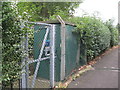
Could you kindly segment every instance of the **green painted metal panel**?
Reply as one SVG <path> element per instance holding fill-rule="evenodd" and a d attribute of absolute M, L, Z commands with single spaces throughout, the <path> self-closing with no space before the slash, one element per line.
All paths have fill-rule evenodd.
<path fill-rule="evenodd" d="M 72 71 L 74 69 L 80 66 L 85 64 L 86 60 L 85 58 L 86 54 L 85 53 L 85 49 L 83 45 L 82 44 L 81 42 L 80 49 L 80 53 L 81 55 L 79 56 L 83 55 L 82 59 L 81 56 L 79 62 L 76 61 L 77 57 L 78 45 L 78 34 L 73 33 L 73 31 L 75 28 L 75 27 L 70 25 L 66 25 L 66 42 L 65 40 L 66 46 L 66 52 L 65 50 L 66 55 L 66 59 L 65 63 L 66 62 L 65 71 L 65 73 L 66 71 L 65 76 L 68 76 Z M 60 33 L 61 34 L 60 30 L 61 26 L 60 24 L 55 24 L 56 28 L 55 29 L 56 34 L 55 39 L 55 57 L 56 55 L 55 62 L 55 81 L 60 81 L 60 75 L 61 71 L 60 73 L 61 59 L 61 46 L 60 48 L 61 41 L 61 37 Z M 44 26 L 42 26 L 43 28 L 39 25 L 36 24 L 34 28 L 35 29 L 34 38 L 34 59 L 37 59 L 39 55 L 40 49 L 42 44 L 42 40 L 43 41 L 46 30 Z M 45 60 L 40 63 L 40 68 L 38 72 L 38 75 L 36 76 L 40 77 L 45 78 L 49 80 L 49 75 L 50 71 L 49 69 L 50 63 L 49 61 L 51 60 Z M 42 29 L 40 30 L 39 30 L 40 28 Z M 44 56 L 45 55 L 41 56 L 44 57 Z"/>
<path fill-rule="evenodd" d="M 55 81 L 59 81 L 60 79 L 60 59 L 61 55 L 60 52 L 61 54 L 60 44 L 61 40 L 60 39 L 60 24 L 56 24 L 56 25 L 55 29 L 56 28 L 55 32 L 56 30 L 56 34 L 55 41 L 56 39 L 55 46 L 55 50 L 56 48 L 55 52 L 56 56 L 55 63 Z M 46 30 L 44 26 L 39 25 L 35 25 L 34 28 L 35 31 L 34 36 L 34 59 L 37 59 L 39 55 L 41 46 L 42 45 L 42 41 L 43 41 Z M 38 75 L 36 76 L 44 78 L 49 80 L 49 77 L 50 73 L 49 75 L 50 67 L 49 69 L 50 65 L 50 60 L 43 60 L 45 61 L 41 61 L 38 73 Z M 41 56 L 44 57 L 44 56 L 45 55 Z M 48 39 L 49 41 L 49 36 Z M 36 67 L 36 64 L 35 65 Z"/>
<path fill-rule="evenodd" d="M 68 25 L 66 25 L 66 52 L 65 50 L 66 56 L 66 67 L 65 65 L 66 69 L 66 73 L 65 76 L 69 75 L 72 71 L 74 69 L 77 67 L 76 64 L 77 66 L 76 61 L 77 57 L 78 43 L 78 38 L 76 34 L 74 33 L 73 32 L 75 28 L 75 27 Z"/>
<path fill-rule="evenodd" d="M 78 52 L 77 53 L 78 49 L 79 44 L 78 46 L 80 40 L 78 40 L 79 36 L 79 34 L 75 33 L 74 34 L 75 27 L 70 25 L 66 25 L 66 52 L 65 50 L 66 56 L 66 67 L 65 65 L 66 69 L 66 73 L 65 76 L 67 76 L 75 69 L 81 66 L 86 64 L 86 50 L 85 46 L 81 41 L 80 44 L 80 56 L 78 57 L 79 59 L 79 61 L 77 61 L 77 54 Z"/>
<path fill-rule="evenodd" d="M 35 30 L 34 37 L 34 59 L 38 59 L 38 58 L 42 44 L 42 42 L 44 38 L 44 36 L 46 32 L 45 26 L 35 25 L 34 30 Z M 50 66 L 49 62 L 50 64 L 49 60 L 43 60 L 45 61 L 41 61 L 38 73 L 37 77 L 38 76 L 39 76 L 43 78 L 49 79 L 49 64 Z M 45 55 L 41 56 L 44 57 L 44 56 Z M 49 38 L 48 37 L 48 39 L 49 39 Z M 36 65 L 36 64 L 35 63 L 35 65 Z"/>

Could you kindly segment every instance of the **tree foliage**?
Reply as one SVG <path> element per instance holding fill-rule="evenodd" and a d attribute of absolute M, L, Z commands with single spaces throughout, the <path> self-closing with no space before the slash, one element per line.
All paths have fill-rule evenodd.
<path fill-rule="evenodd" d="M 57 14 L 57 15 L 59 14 L 64 17 L 66 17 L 64 16 L 68 17 L 74 14 L 75 8 L 76 8 L 78 7 L 80 3 L 76 2 L 78 3 L 74 2 L 29 2 L 23 3 L 25 2 L 20 2 L 18 5 L 20 14 L 22 15 L 23 12 L 26 12 L 29 16 L 30 14 L 30 16 L 29 20 L 32 21 L 41 21 L 50 19 L 50 17 Z"/>

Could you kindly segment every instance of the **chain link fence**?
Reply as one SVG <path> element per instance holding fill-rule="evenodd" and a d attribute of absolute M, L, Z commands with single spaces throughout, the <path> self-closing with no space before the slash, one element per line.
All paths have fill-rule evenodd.
<path fill-rule="evenodd" d="M 28 48 L 27 46 L 28 50 L 28 57 L 27 59 L 28 69 L 29 67 L 28 71 L 26 70 L 27 71 L 26 74 L 28 73 L 27 77 L 25 77 L 29 79 L 27 80 L 26 84 L 27 82 L 27 87 L 32 88 L 50 88 L 50 87 L 54 82 L 53 77 L 55 76 L 49 76 L 52 75 L 54 73 L 53 70 L 49 70 L 55 67 L 51 67 L 50 63 L 51 64 L 52 64 L 50 60 L 54 60 L 53 59 L 49 59 L 53 57 L 51 56 L 53 53 L 51 54 L 51 53 L 53 50 L 48 47 L 52 47 L 51 48 L 53 47 L 52 40 L 53 41 L 52 39 L 54 38 L 53 35 L 51 35 L 53 28 L 51 28 L 52 26 L 45 27 L 47 26 L 45 25 L 41 25 L 38 29 L 34 29 L 37 27 L 32 26 L 32 27 L 31 31 L 27 32 L 28 36 L 27 35 L 28 39 Z M 50 82 L 50 81 L 52 81 L 51 85 Z M 51 44 L 52 46 L 50 46 L 50 42 Z M 50 39 L 51 41 L 51 42 L 49 41 Z M 37 70 L 38 68 L 38 72 Z M 37 45 L 39 46 L 36 46 Z"/>

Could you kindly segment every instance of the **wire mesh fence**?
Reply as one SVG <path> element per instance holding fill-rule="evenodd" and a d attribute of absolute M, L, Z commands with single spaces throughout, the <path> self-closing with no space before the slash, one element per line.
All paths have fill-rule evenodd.
<path fill-rule="evenodd" d="M 37 74 L 37 79 L 36 77 L 34 88 L 50 88 L 50 80 L 43 78 L 42 79 L 39 74 L 39 77 Z M 35 63 L 33 63 L 29 65 L 29 73 L 28 82 L 29 88 L 31 88 L 34 74 L 35 70 Z"/>
<path fill-rule="evenodd" d="M 25 44 L 25 50 L 28 55 L 25 58 L 26 62 L 25 60 L 25 72 L 26 73 L 22 74 L 22 87 L 37 88 L 49 88 L 54 86 L 54 67 L 53 63 L 54 64 L 52 60 L 54 60 L 54 47 L 53 49 L 54 43 L 54 37 L 53 33 L 54 34 L 52 30 L 53 30 L 53 26 L 50 26 L 46 27 L 46 25 L 42 25 L 44 26 L 40 26 L 39 28 L 35 29 L 32 27 L 31 31 L 27 32 L 27 36 L 24 38 L 26 38 L 25 42 L 24 46 Z M 26 84 L 27 86 L 23 85 Z M 41 30 L 42 28 L 42 32 Z M 50 41 L 51 39 L 51 43 Z"/>

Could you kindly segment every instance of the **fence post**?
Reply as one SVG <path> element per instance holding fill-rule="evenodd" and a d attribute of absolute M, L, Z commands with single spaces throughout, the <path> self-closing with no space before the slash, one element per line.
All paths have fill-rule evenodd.
<path fill-rule="evenodd" d="M 23 58 L 22 63 L 22 68 L 23 66 L 22 73 L 21 86 L 21 90 L 23 88 L 27 89 L 25 88 L 28 88 L 28 81 L 29 73 L 28 75 L 29 71 L 28 68 L 30 67 L 26 66 L 28 58 L 28 33 L 26 33 L 25 38 L 25 40 L 23 36 L 22 40 L 23 38 L 22 43 L 23 56 L 22 60 Z"/>
<path fill-rule="evenodd" d="M 28 62 L 28 33 L 26 33 L 25 42 L 25 48 L 26 54 L 25 61 L 25 65 L 26 77 L 26 87 L 29 88 L 29 84 L 28 80 L 29 76 L 29 64 L 27 64 Z"/>
<path fill-rule="evenodd" d="M 65 27 L 65 23 L 59 15 L 58 14 L 57 18 L 61 24 L 61 70 L 60 79 L 63 80 L 64 80 L 65 76 L 65 56 L 66 58 L 65 53 L 65 38 L 66 40 L 65 35 L 65 31 L 66 33 Z"/>
<path fill-rule="evenodd" d="M 55 67 L 54 63 L 55 65 L 55 25 L 52 25 L 52 26 L 50 30 L 50 87 L 53 88 L 54 86 L 54 82 L 55 80 L 54 81 L 55 74 L 54 69 L 55 71 L 54 67 Z"/>

